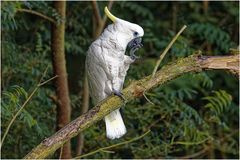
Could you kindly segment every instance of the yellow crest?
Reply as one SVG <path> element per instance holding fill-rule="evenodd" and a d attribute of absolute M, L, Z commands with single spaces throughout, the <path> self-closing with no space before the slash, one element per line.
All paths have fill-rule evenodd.
<path fill-rule="evenodd" d="M 114 23 L 116 21 L 117 17 L 116 17 L 110 13 L 110 12 L 107 7 L 107 5 L 104 9 L 105 13 L 109 19 L 111 19 Z"/>

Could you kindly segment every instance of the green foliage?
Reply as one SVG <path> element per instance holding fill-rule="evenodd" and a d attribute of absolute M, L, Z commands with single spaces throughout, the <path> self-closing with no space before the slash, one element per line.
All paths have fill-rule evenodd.
<path fill-rule="evenodd" d="M 25 1 L 27 2 L 22 2 L 22 8 L 27 8 L 31 10 L 38 11 L 43 14 L 49 17 L 51 17 L 56 20 L 57 24 L 58 24 L 64 21 L 62 18 L 55 9 L 51 6 L 52 2 L 44 1 L 40 1 L 37 3 L 36 3 L 33 1 Z"/>
<path fill-rule="evenodd" d="M 146 19 L 152 20 L 154 19 L 153 16 L 152 12 L 147 8 L 143 6 L 136 3 L 130 2 L 126 2 L 125 0 L 125 2 L 118 4 L 122 7 L 120 8 L 127 9 L 135 13 L 134 15 L 139 16 Z"/>
<path fill-rule="evenodd" d="M 85 17 L 89 17 L 93 16 L 91 14 L 92 10 L 89 5 L 88 5 L 85 3 L 81 3 L 78 5 L 77 5 L 73 3 L 71 4 L 70 2 L 69 7 L 70 9 L 71 7 L 71 13 L 68 18 L 68 22 L 66 25 L 66 32 L 70 31 L 69 32 L 69 33 L 66 37 L 66 41 L 65 46 L 66 50 L 66 54 L 76 55 L 78 54 L 85 55 L 90 43 L 93 41 L 92 35 L 91 33 L 93 29 L 92 25 L 92 19 L 90 18 L 84 18 L 81 16 L 79 16 L 79 9 L 78 11 L 79 6 L 83 5 L 86 8 L 80 13 Z"/>
<path fill-rule="evenodd" d="M 1 104 L 1 108 L 3 113 L 4 113 L 1 118 L 2 122 L 1 129 L 5 134 L 7 128 L 14 116 L 18 111 L 23 104 L 26 99 L 27 99 L 28 95 L 28 93 L 21 87 L 16 85 L 11 87 L 10 87 L 9 91 L 3 91 L 2 95 Z M 42 131 L 37 121 L 28 111 L 24 109 L 17 118 L 14 122 L 14 126 L 19 126 L 15 128 L 11 127 L 10 130 L 5 138 L 9 139 L 13 138 L 14 139 L 12 134 L 16 131 L 22 130 L 20 128 L 25 126 L 27 130 L 32 130 L 39 134 L 42 138 L 43 134 Z M 14 141 L 9 141 L 8 139 L 7 144 L 4 140 L 4 146 L 9 144 L 10 143 L 14 144 Z M 11 153 L 6 153 L 5 156 L 11 156 Z"/>
<path fill-rule="evenodd" d="M 225 53 L 229 51 L 229 48 L 234 47 L 236 47 L 236 44 L 233 42 L 232 42 L 230 37 L 229 34 L 224 31 L 220 28 L 208 23 L 205 24 L 201 23 L 195 23 L 190 26 L 190 29 L 193 34 L 194 32 L 194 36 L 199 36 L 199 39 L 202 40 L 206 41 L 206 39 L 208 43 L 215 45 L 222 51 Z"/>
<path fill-rule="evenodd" d="M 46 27 L 43 26 L 39 27 L 38 24 L 33 25 L 32 19 L 22 13 L 16 12 L 17 8 L 23 7 L 22 2 L 3 2 L 2 9 L 2 62 L 2 75 L 1 86 L 2 92 L 1 105 L 2 113 L 1 115 L 2 119 L 1 127 L 2 133 L 4 133 L 9 122 L 19 109 L 26 99 L 26 98 L 37 84 L 45 69 L 49 65 L 51 61 L 49 41 L 50 36 L 45 35 L 49 35 L 50 31 L 46 31 Z M 49 98 L 48 96 L 53 94 L 54 90 L 52 84 L 46 84 L 44 87 L 40 88 L 18 117 L 11 127 L 2 147 L 2 158 L 21 158 L 43 139 L 43 138 L 51 135 L 54 131 L 55 115 L 56 115 L 55 106 Z M 49 72 L 47 73 L 46 78 L 50 78 L 52 75 L 50 66 Z M 11 27 L 12 24 L 14 19 L 17 27 Z M 4 19 L 4 15 L 5 13 L 7 18 L 11 17 L 13 19 Z M 23 22 L 27 22 L 29 26 L 25 26 Z M 7 12 L 3 11 L 4 10 L 9 11 Z"/>
<path fill-rule="evenodd" d="M 4 23 L 1 24 L 2 29 L 9 30 L 16 30 L 17 28 L 17 24 L 14 17 L 17 11 L 16 7 L 19 6 L 19 3 L 15 3 L 11 2 L 7 4 L 5 3 L 7 2 L 3 2 L 1 9 L 1 18 Z"/>
<path fill-rule="evenodd" d="M 13 116 L 13 114 L 20 108 L 22 101 L 23 103 L 22 99 L 26 99 L 28 94 L 27 93 L 23 88 L 16 85 L 10 88 L 10 91 L 4 91 L 2 94 L 1 104 L 3 113 L 5 113 L 3 117 L 1 118 L 10 120 Z"/>
<path fill-rule="evenodd" d="M 215 94 L 212 96 L 208 96 L 201 99 L 203 99 L 208 101 L 209 103 L 206 104 L 205 107 L 210 109 L 214 114 L 219 114 L 217 115 L 224 113 L 222 112 L 226 111 L 226 108 L 230 106 L 232 100 L 232 96 L 225 91 L 223 90 L 219 90 L 221 91 L 216 91 L 212 92 Z"/>
<path fill-rule="evenodd" d="M 132 158 L 180 158 L 187 155 L 192 155 L 210 146 L 207 152 L 194 158 L 239 158 L 239 152 L 239 122 L 238 118 L 239 108 L 239 102 L 238 79 L 223 71 L 205 71 L 198 74 L 188 74 L 157 88 L 150 92 L 145 94 L 153 104 L 144 98 L 139 98 L 127 104 L 122 110 L 123 116 L 128 132 L 123 138 L 115 140 L 106 139 L 104 122 L 102 121 L 84 131 L 84 144 L 83 153 L 87 153 L 100 147 L 104 147 L 137 137 L 151 128 L 151 133 L 137 141 L 111 149 L 115 153 L 105 152 L 100 152 L 85 158 L 109 159 Z M 113 1 L 112 13 L 118 17 L 141 25 L 144 29 L 144 47 L 136 53 L 142 57 L 130 67 L 124 86 L 128 85 L 135 79 L 151 74 L 157 59 L 179 29 L 184 25 L 188 26 L 172 47 L 160 67 L 173 60 L 191 55 L 195 50 L 202 50 L 204 55 L 227 55 L 230 48 L 235 48 L 239 42 L 238 36 L 239 32 L 239 25 L 238 2 L 210 2 L 206 13 L 203 2 L 153 2 Z M 2 78 L 1 82 L 2 96 L 1 102 L 2 114 L 2 131 L 4 132 L 10 120 L 25 100 L 36 84 L 47 66 L 51 66 L 51 54 L 50 50 L 51 34 L 50 23 L 38 16 L 18 11 L 18 9 L 27 9 L 36 11 L 54 19 L 59 23 L 64 21 L 52 6 L 52 2 L 40 1 L 9 2 L 3 1 L 1 7 L 2 29 Z M 40 88 L 13 125 L 4 143 L 2 150 L 2 158 L 21 158 L 45 138 L 55 133 L 56 113 L 56 106 L 50 97 L 54 97 L 54 88 L 51 82 Z M 67 2 L 65 34 L 65 47 L 72 112 L 72 119 L 79 116 L 82 104 L 82 95 L 85 54 L 93 39 L 93 32 L 96 28 L 94 21 L 91 2 Z M 101 15 L 103 15 L 103 9 L 107 2 L 98 2 Z M 76 139 L 72 141 L 73 155 L 75 157 Z M 52 68 L 50 67 L 45 79 L 52 77 Z M 107 20 L 107 24 L 112 23 Z"/>

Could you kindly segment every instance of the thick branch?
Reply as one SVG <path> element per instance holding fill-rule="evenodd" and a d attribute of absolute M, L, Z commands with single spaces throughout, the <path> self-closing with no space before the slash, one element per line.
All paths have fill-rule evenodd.
<path fill-rule="evenodd" d="M 128 87 L 124 89 L 122 93 L 123 93 L 126 100 L 125 102 L 132 100 L 137 97 L 141 97 L 144 91 L 147 91 L 165 83 L 182 75 L 186 73 L 193 72 L 200 72 L 205 69 L 221 69 L 232 70 L 236 73 L 239 73 L 238 69 L 239 67 L 239 57 L 237 56 L 208 57 L 198 55 L 195 54 L 186 58 L 178 60 L 178 61 L 165 66 L 159 71 L 156 74 L 152 79 L 150 75 L 145 77 L 140 80 L 132 82 Z M 73 121 L 56 133 L 43 141 L 24 158 L 36 159 L 37 158 L 45 158 L 51 154 L 72 138 L 77 135 L 85 129 L 89 127 L 95 123 L 114 110 L 121 107 L 124 102 L 119 98 L 115 96 L 110 96 L 93 108 L 83 115 L 79 117 Z"/>
<path fill-rule="evenodd" d="M 239 55 L 234 55 L 236 56 L 225 56 L 224 58 L 221 56 L 216 56 L 212 57 L 206 56 L 202 57 L 202 60 L 200 61 L 201 65 L 204 69 L 227 69 L 234 74 L 239 75 Z M 235 59 L 237 60 L 234 60 Z"/>

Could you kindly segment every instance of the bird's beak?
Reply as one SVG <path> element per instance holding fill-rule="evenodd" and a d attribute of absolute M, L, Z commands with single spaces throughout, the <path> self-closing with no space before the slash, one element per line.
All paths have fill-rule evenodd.
<path fill-rule="evenodd" d="M 114 24 L 118 18 L 111 14 L 107 7 L 107 5 L 104 9 L 105 13 L 109 19 L 111 19 L 113 22 Z"/>
<path fill-rule="evenodd" d="M 141 42 L 142 42 L 142 37 L 137 37 L 135 38 L 128 43 L 128 46 L 130 49 L 135 48 L 141 48 L 143 46 Z"/>

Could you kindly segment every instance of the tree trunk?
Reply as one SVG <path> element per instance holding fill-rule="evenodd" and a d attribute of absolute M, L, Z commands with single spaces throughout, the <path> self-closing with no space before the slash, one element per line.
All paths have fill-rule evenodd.
<path fill-rule="evenodd" d="M 65 26 L 65 22 L 66 2 L 64 1 L 57 1 L 53 2 L 54 7 L 61 16 L 63 20 L 64 21 L 60 24 L 52 24 L 52 46 L 51 44 L 52 50 L 52 57 L 54 73 L 55 75 L 59 75 L 55 82 L 56 92 L 58 102 L 57 105 L 57 130 L 61 129 L 64 126 L 70 122 L 71 116 L 71 109 L 69 95 L 68 84 L 66 67 L 65 54 L 64 48 Z M 62 154 L 61 158 L 71 158 L 71 148 L 70 141 L 68 141 L 63 147 Z"/>
<path fill-rule="evenodd" d="M 87 76 L 85 72 L 84 79 L 83 95 L 83 103 L 81 108 L 81 112 L 80 116 L 81 115 L 87 112 L 89 107 L 89 89 L 88 85 Z M 77 138 L 77 142 L 76 155 L 81 155 L 84 143 L 84 135 L 81 133 L 80 133 Z"/>

